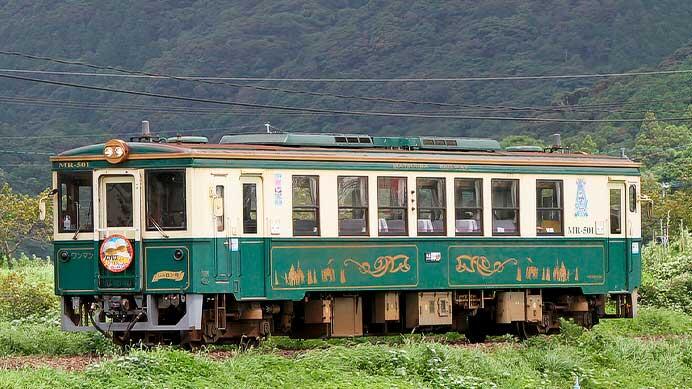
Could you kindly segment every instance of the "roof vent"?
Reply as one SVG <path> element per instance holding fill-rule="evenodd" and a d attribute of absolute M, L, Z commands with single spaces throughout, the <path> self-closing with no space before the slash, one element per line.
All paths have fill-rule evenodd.
<path fill-rule="evenodd" d="M 544 151 L 543 147 L 539 146 L 531 145 L 519 145 L 515 146 L 510 146 L 505 148 L 505 151 L 514 152 L 540 152 Z"/>
<path fill-rule="evenodd" d="M 208 138 L 203 136 L 184 136 L 178 135 L 180 136 L 171 137 L 167 138 L 166 143 L 175 143 L 196 144 L 204 144 L 208 143 Z"/>
<path fill-rule="evenodd" d="M 142 126 L 142 137 L 150 137 L 151 135 L 149 124 L 149 123 L 150 122 L 145 120 L 141 122 Z"/>
<path fill-rule="evenodd" d="M 548 151 L 553 152 L 558 152 L 562 153 L 569 152 L 569 148 L 563 147 L 561 143 L 561 135 L 558 133 L 554 134 L 553 133 L 550 137 L 551 144 L 547 149 Z"/>

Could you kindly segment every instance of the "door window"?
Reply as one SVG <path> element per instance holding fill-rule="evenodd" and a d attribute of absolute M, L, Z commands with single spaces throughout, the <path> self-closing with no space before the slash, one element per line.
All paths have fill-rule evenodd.
<path fill-rule="evenodd" d="M 632 184 L 629 187 L 629 211 L 633 213 L 638 211 L 637 210 L 637 189 L 636 185 Z"/>
<path fill-rule="evenodd" d="M 610 234 L 622 234 L 622 190 L 618 188 L 619 189 L 610 189 Z"/>
<path fill-rule="evenodd" d="M 225 194 L 225 187 L 222 185 L 215 185 L 215 197 L 219 199 L 221 204 L 220 215 L 215 217 L 216 228 L 217 232 L 223 232 L 225 228 L 224 218 L 225 214 L 225 202 L 224 198 Z"/>
<path fill-rule="evenodd" d="M 133 191 L 132 184 L 128 182 L 105 183 L 106 201 L 106 227 L 133 227 Z"/>
<path fill-rule="evenodd" d="M 257 234 L 257 185 L 254 183 L 243 183 L 243 234 Z"/>

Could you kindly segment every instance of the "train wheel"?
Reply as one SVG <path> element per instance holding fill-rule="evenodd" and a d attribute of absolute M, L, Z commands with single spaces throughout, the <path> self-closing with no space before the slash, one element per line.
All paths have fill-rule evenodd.
<path fill-rule="evenodd" d="M 524 340 L 537 335 L 542 332 L 541 328 L 538 324 L 532 323 L 528 323 L 524 321 L 515 322 L 517 334 L 520 338 Z"/>
<path fill-rule="evenodd" d="M 485 318 L 478 314 L 476 315 L 468 317 L 468 325 L 464 334 L 467 339 L 471 343 L 483 343 L 487 339 L 488 331 L 488 320 L 485 320 Z"/>

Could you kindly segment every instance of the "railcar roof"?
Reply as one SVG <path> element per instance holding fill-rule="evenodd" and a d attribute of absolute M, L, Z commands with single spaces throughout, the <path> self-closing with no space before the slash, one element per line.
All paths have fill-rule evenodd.
<path fill-rule="evenodd" d="M 201 144 L 126 142 L 129 148 L 129 160 L 190 158 L 197 159 L 281 160 L 318 161 L 417 163 L 449 164 L 571 166 L 639 168 L 640 164 L 629 159 L 611 156 L 574 153 L 496 150 L 492 151 L 472 151 L 410 150 L 375 148 L 351 148 L 307 147 L 237 144 Z M 105 143 L 101 143 L 68 150 L 50 159 L 54 162 L 75 161 L 93 161 L 104 160 L 103 151 Z"/>

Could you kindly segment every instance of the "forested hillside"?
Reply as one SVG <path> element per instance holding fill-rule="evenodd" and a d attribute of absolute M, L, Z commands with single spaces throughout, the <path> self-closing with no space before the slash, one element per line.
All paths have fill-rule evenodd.
<path fill-rule="evenodd" d="M 301 1 L 226 2 L 217 0 L 177 1 L 61 2 L 6 1 L 0 7 L 0 49 L 148 72 L 181 75 L 289 78 L 413 78 L 596 73 L 691 68 L 692 4 L 687 0 L 474 1 L 442 2 L 329 1 L 309 5 Z M 97 135 L 136 133 L 140 119 L 150 119 L 153 129 L 171 134 L 186 129 L 215 138 L 224 133 L 261 129 L 265 120 L 284 130 L 477 135 L 501 138 L 514 133 L 543 138 L 552 132 L 563 132 L 568 142 L 581 140 L 589 133 L 600 152 L 632 145 L 640 123 L 571 124 L 478 120 L 376 117 L 291 113 L 180 102 L 0 79 L 0 181 L 7 180 L 19 191 L 36 192 L 48 186 L 47 155 L 73 146 L 104 140 Z M 646 110 L 655 110 L 659 118 L 688 116 L 691 75 L 646 76 L 631 78 L 500 81 L 348 83 L 344 82 L 235 82 L 236 86 L 172 80 L 12 73 L 5 74 L 184 96 L 251 103 L 359 111 L 408 112 L 472 116 L 514 116 L 573 119 L 641 118 Z M 94 72 L 101 70 L 0 54 L 0 68 Z M 303 91 L 447 103 L 453 106 L 388 102 L 239 88 L 238 83 Z M 501 109 L 497 106 L 534 107 L 520 110 Z M 578 105 L 566 111 L 562 105 Z"/>

